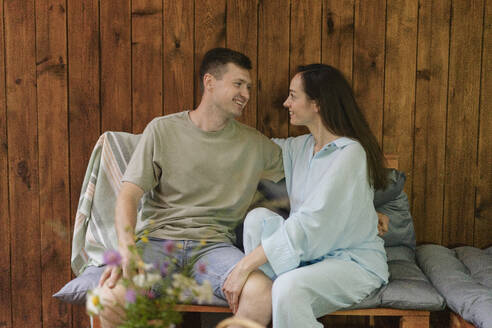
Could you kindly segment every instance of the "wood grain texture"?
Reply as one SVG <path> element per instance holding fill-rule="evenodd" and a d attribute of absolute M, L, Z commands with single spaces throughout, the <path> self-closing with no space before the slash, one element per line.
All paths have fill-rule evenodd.
<path fill-rule="evenodd" d="M 258 130 L 270 137 L 288 137 L 288 112 L 284 109 L 282 105 L 287 95 L 289 83 L 289 29 L 290 4 L 289 0 L 260 1 L 259 10 L 258 49 Z M 283 19 L 276 19 L 276 23 L 272 25 L 272 17 L 280 17 Z"/>
<path fill-rule="evenodd" d="M 37 100 L 38 122 L 39 156 L 39 188 L 40 208 L 42 291 L 43 326 L 58 328 L 68 327 L 71 322 L 71 312 L 68 304 L 58 301 L 52 297 L 63 285 L 71 279 L 70 260 L 71 232 L 70 228 L 69 175 L 69 157 L 67 79 L 67 41 L 66 18 L 66 0 L 37 0 L 36 5 L 36 51 L 37 73 Z"/>
<path fill-rule="evenodd" d="M 364 113 L 373 133 L 381 144 L 383 132 L 383 114 L 385 55 L 385 41 L 386 1 L 370 1 L 356 0 L 355 7 L 354 49 L 353 60 L 353 83 L 354 93 L 358 104 Z"/>
<path fill-rule="evenodd" d="M 40 258 L 41 254 L 40 243 L 38 161 L 38 144 L 37 133 L 38 127 L 36 99 L 35 16 L 34 1 L 4 1 L 5 50 L 7 101 L 7 113 L 9 160 L 9 187 L 11 247 L 12 311 L 12 327 L 42 327 L 42 292 Z"/>
<path fill-rule="evenodd" d="M 227 10 L 226 15 L 226 46 L 232 49 L 243 53 L 250 58 L 253 66 L 250 72 L 252 83 L 252 87 L 248 103 L 244 110 L 242 115 L 238 120 L 243 123 L 255 128 L 257 124 L 257 74 L 258 68 L 257 64 L 258 38 L 258 0 L 227 0 L 226 6 Z"/>
<path fill-rule="evenodd" d="M 354 18 L 355 0 L 329 0 L 323 3 L 322 32 L 322 63 L 338 68 L 343 73 L 349 83 L 352 84 L 353 66 L 354 40 Z"/>
<path fill-rule="evenodd" d="M 100 0 L 100 39 L 101 73 L 101 123 L 102 131 L 121 131 L 132 132 L 132 108 L 131 49 L 131 11 L 130 0 L 121 0 L 117 1 L 107 0 Z"/>
<path fill-rule="evenodd" d="M 447 100 L 447 90 L 449 51 L 450 9 L 451 1 L 427 1 L 422 1 L 419 13 L 418 50 L 416 79 L 416 93 L 413 174 L 412 210 L 418 243 L 433 243 L 440 244 L 442 240 L 443 208 L 444 173 Z"/>
<path fill-rule="evenodd" d="M 415 98 L 416 53 L 417 39 L 418 7 L 418 0 L 395 0 L 388 2 L 387 7 L 386 59 L 385 70 L 385 77 L 383 135 L 383 152 L 387 154 L 395 154 L 399 156 L 399 169 L 407 174 L 405 189 L 411 203 L 413 153 L 413 141 Z"/>
<path fill-rule="evenodd" d="M 164 9 L 163 13 L 164 25 L 163 45 L 164 49 L 163 55 L 164 59 L 163 73 L 164 77 L 163 94 L 164 114 L 170 114 L 186 110 L 193 110 L 193 103 L 195 79 L 194 74 L 194 54 L 193 50 L 194 42 L 193 38 L 194 26 L 194 19 L 184 19 L 182 18 L 194 12 L 194 2 L 190 0 L 182 1 L 164 0 Z"/>
<path fill-rule="evenodd" d="M 202 91 L 200 85 L 199 74 L 199 70 L 201 62 L 205 53 L 209 50 L 216 47 L 224 47 L 226 38 L 226 19 L 225 15 L 226 11 L 226 0 L 195 0 L 195 12 L 194 16 L 195 22 L 194 39 L 195 45 L 195 64 L 194 68 L 195 74 L 195 86 L 194 91 L 195 93 L 194 104 L 196 108 L 199 104 L 201 99 Z"/>
<path fill-rule="evenodd" d="M 71 231 L 72 233 L 81 188 L 86 168 L 93 148 L 100 134 L 100 86 L 99 63 L 100 59 L 99 36 L 99 0 L 67 0 L 68 51 L 69 123 L 70 203 Z M 74 328 L 86 328 L 88 321 L 84 310 L 79 307 L 72 307 L 72 322 Z"/>
<path fill-rule="evenodd" d="M 486 0 L 485 3 L 483 43 L 481 82 L 480 113 L 480 126 L 479 137 L 478 160 L 479 179 L 477 189 L 477 197 L 475 207 L 475 215 L 474 246 L 481 248 L 492 245 L 492 142 L 492 135 L 490 129 L 492 126 L 492 30 L 492 0 Z"/>
<path fill-rule="evenodd" d="M 4 296 L 0 298 L 0 327 L 8 328 L 12 328 L 11 285 L 11 262 L 10 254 L 11 250 L 10 245 L 11 244 L 9 202 L 9 190 L 8 181 L 9 177 L 8 168 L 8 152 L 7 129 L 7 116 L 5 78 L 5 52 L 3 10 L 3 6 L 0 6 L 0 232 L 0 294 Z"/>
<path fill-rule="evenodd" d="M 448 111 L 447 122 L 445 186 L 443 240 L 444 245 L 464 244 L 472 246 L 474 239 L 475 176 L 477 168 L 477 157 L 478 117 L 480 90 L 480 67 L 482 48 L 482 24 L 476 24 L 483 21 L 483 9 L 484 3 L 481 1 L 453 2 L 452 13 L 448 100 Z"/>
<path fill-rule="evenodd" d="M 322 0 L 309 0 L 307 1 L 293 1 L 291 4 L 290 43 L 289 76 L 289 81 L 295 76 L 298 66 L 303 65 L 321 62 L 321 41 L 320 32 L 322 29 Z M 309 133 L 309 130 L 303 126 L 297 126 L 289 124 L 289 136 L 296 136 Z M 282 94 L 287 98 L 288 89 Z M 327 26 L 326 21 L 323 21 L 323 28 Z"/>
<path fill-rule="evenodd" d="M 141 133 L 149 122 L 154 118 L 162 115 L 163 111 L 162 96 L 162 0 L 132 0 L 132 63 L 133 125 L 132 129 L 134 133 Z"/>

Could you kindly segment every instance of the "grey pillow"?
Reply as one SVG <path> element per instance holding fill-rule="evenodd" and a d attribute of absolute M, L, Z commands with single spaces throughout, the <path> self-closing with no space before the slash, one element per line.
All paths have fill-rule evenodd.
<path fill-rule="evenodd" d="M 385 243 L 385 247 L 398 246 L 406 246 L 414 250 L 416 246 L 416 239 L 412 216 L 411 215 L 407 196 L 404 191 L 401 191 L 399 195 L 395 199 L 391 200 L 380 206 L 376 207 L 376 211 L 384 214 L 389 217 L 389 230 L 382 237 Z"/>
<path fill-rule="evenodd" d="M 88 266 L 81 275 L 74 279 L 69 282 L 64 286 L 56 293 L 52 296 L 65 302 L 76 304 L 81 304 L 85 303 L 87 291 L 96 287 L 102 274 L 105 269 L 105 266 L 98 267 L 92 266 Z"/>
<path fill-rule="evenodd" d="M 383 190 L 380 189 L 375 191 L 374 198 L 374 205 L 376 208 L 381 206 L 390 201 L 395 199 L 403 190 L 404 185 L 406 180 L 406 177 L 404 173 L 395 169 L 387 169 L 389 182 L 387 187 Z"/>
<path fill-rule="evenodd" d="M 471 273 L 481 272 L 481 260 L 485 260 L 484 267 L 491 266 L 490 257 L 484 250 L 479 252 L 485 254 L 489 257 L 489 261 L 484 257 L 477 257 L 478 252 L 461 249 L 456 251 L 439 245 L 429 245 L 422 245 L 417 248 L 417 260 L 422 269 L 432 282 L 438 291 L 444 296 L 449 307 L 455 312 L 462 316 L 466 320 L 481 328 L 492 327 L 492 290 L 478 281 L 475 280 Z M 466 260 L 466 265 L 458 258 L 457 253 L 462 255 L 473 257 Z M 471 265 L 471 270 L 466 266 Z"/>

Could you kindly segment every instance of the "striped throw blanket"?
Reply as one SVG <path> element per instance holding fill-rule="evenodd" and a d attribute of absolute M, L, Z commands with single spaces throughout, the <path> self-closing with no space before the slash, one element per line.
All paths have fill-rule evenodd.
<path fill-rule="evenodd" d="M 93 150 L 86 172 L 82 188 L 75 220 L 71 259 L 71 266 L 74 273 L 79 276 L 87 266 L 99 266 L 103 264 L 103 254 L 106 249 L 117 249 L 117 237 L 114 225 L 114 209 L 117 196 L 121 186 L 121 179 L 133 152 L 141 136 L 123 132 L 105 132 L 98 140 Z"/>

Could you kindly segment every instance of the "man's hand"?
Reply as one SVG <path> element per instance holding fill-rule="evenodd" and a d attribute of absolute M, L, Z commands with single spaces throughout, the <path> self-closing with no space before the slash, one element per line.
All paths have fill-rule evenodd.
<path fill-rule="evenodd" d="M 121 277 L 128 278 L 130 277 L 131 264 L 132 260 L 135 265 L 142 262 L 141 257 L 128 251 L 123 252 L 119 252 L 122 256 L 121 266 L 108 266 L 103 273 L 100 279 L 99 283 L 99 287 L 103 286 L 107 281 L 107 286 L 110 288 L 115 288 L 116 284 Z"/>
<path fill-rule="evenodd" d="M 377 212 L 378 218 L 378 236 L 382 236 L 388 231 L 389 225 L 389 218 L 387 215 Z"/>
<path fill-rule="evenodd" d="M 225 295 L 231 309 L 234 314 L 236 313 L 238 308 L 240 295 L 250 273 L 250 272 L 241 269 L 239 263 L 238 263 L 231 272 L 225 281 L 222 289 Z"/>
<path fill-rule="evenodd" d="M 98 287 L 102 287 L 107 282 L 107 286 L 111 289 L 115 287 L 118 280 L 120 279 L 121 275 L 121 268 L 118 266 L 108 266 L 103 273 L 99 281 Z"/>

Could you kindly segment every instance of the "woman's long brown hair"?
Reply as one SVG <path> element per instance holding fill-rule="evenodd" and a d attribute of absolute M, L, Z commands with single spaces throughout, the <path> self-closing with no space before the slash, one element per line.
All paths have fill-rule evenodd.
<path fill-rule="evenodd" d="M 298 73 L 300 73 L 303 84 L 304 90 L 308 97 L 316 102 L 320 109 L 320 115 L 325 126 L 333 135 L 348 137 L 357 140 L 365 150 L 368 164 L 368 175 L 369 183 L 376 189 L 385 189 L 388 182 L 387 174 L 385 168 L 385 161 L 383 153 L 362 112 L 356 102 L 351 88 L 341 72 L 330 66 L 322 64 L 311 64 L 304 66 L 298 66 Z"/>

